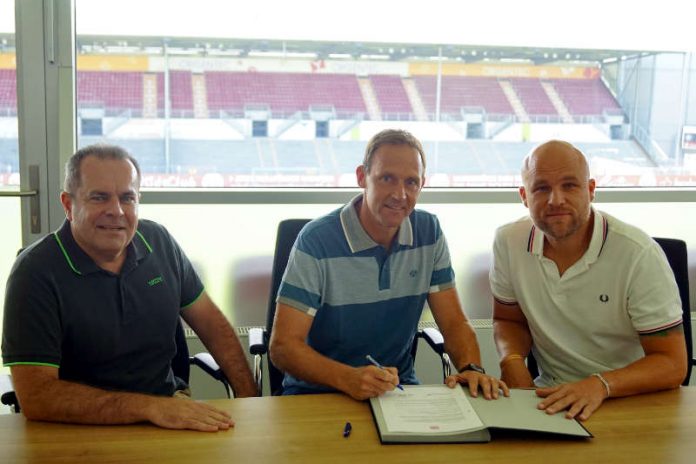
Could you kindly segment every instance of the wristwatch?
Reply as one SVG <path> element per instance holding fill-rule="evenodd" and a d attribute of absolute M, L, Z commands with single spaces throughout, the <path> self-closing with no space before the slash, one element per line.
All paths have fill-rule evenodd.
<path fill-rule="evenodd" d="M 480 366 L 474 363 L 469 363 L 464 366 L 457 371 L 460 373 L 462 373 L 466 371 L 475 371 L 482 374 L 485 374 L 485 370 Z"/>

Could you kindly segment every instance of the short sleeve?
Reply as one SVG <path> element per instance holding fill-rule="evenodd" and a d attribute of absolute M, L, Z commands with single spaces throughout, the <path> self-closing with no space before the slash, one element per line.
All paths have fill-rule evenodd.
<path fill-rule="evenodd" d="M 59 313 L 59 302 L 48 277 L 35 266 L 29 266 L 30 257 L 21 256 L 14 265 L 7 283 L 5 297 L 2 346 L 3 362 L 6 367 L 16 364 L 38 364 L 59 367 L 61 360 L 61 325 Z"/>
<path fill-rule="evenodd" d="M 682 312 L 679 291 L 672 271 L 664 254 L 657 244 L 653 243 L 642 251 L 633 268 L 628 291 L 628 312 L 634 327 L 639 334 L 645 334 L 665 329 L 677 325 L 682 322 Z"/>
<path fill-rule="evenodd" d="M 319 258 L 312 250 L 316 245 L 313 241 L 313 234 L 309 234 L 303 230 L 298 237 L 290 253 L 287 266 L 278 291 L 277 302 L 288 305 L 305 312 L 313 317 L 322 304 L 321 291 L 323 287 L 324 276 Z"/>
<path fill-rule="evenodd" d="M 508 244 L 505 239 L 503 231 L 499 228 L 496 232 L 493 247 L 493 264 L 489 272 L 489 276 L 491 291 L 494 298 L 504 303 L 516 303 L 517 299 L 510 278 L 511 271 Z"/>
<path fill-rule="evenodd" d="M 439 223 L 436 218 L 434 218 L 436 230 L 436 240 L 434 244 L 434 251 L 433 258 L 434 262 L 429 291 L 431 293 L 436 293 L 451 288 L 455 286 L 455 276 L 451 264 L 451 259 L 446 238 L 440 228 Z"/>
<path fill-rule="evenodd" d="M 193 265 L 182 248 L 175 239 L 164 226 L 157 224 L 156 226 L 160 228 L 164 234 L 159 236 L 164 238 L 165 242 L 162 244 L 167 251 L 167 256 L 172 259 L 175 267 L 175 271 L 179 278 L 180 284 L 179 307 L 186 308 L 195 302 L 200 296 L 204 289 L 203 284 Z"/>

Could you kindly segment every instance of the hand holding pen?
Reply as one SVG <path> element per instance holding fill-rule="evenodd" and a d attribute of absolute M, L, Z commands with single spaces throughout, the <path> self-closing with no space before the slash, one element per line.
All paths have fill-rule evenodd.
<path fill-rule="evenodd" d="M 370 355 L 366 355 L 366 359 L 373 365 L 378 368 L 382 370 L 386 370 L 387 369 L 383 366 Z M 399 382 L 396 386 L 396 387 L 403 391 L 403 387 Z"/>

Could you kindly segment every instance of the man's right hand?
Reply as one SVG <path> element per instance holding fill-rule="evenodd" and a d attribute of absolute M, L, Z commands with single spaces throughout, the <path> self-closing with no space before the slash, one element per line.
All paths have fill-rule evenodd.
<path fill-rule="evenodd" d="M 393 367 L 387 367 L 380 369 L 374 366 L 363 366 L 365 367 L 352 368 L 351 374 L 345 379 L 346 381 L 344 392 L 356 400 L 364 400 L 369 398 L 378 396 L 388 391 L 394 390 L 399 383 L 398 370 Z"/>
<path fill-rule="evenodd" d="M 209 432 L 215 432 L 228 429 L 234 426 L 234 422 L 229 414 L 210 405 L 189 399 L 173 397 L 157 397 L 152 399 L 145 412 L 147 419 L 154 424 L 161 427 L 171 429 L 185 429 Z"/>

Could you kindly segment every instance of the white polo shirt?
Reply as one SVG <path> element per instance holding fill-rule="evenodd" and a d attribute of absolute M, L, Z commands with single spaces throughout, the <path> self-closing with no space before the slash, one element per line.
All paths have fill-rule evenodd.
<path fill-rule="evenodd" d="M 623 367 L 644 356 L 639 336 L 679 325 L 682 320 L 681 302 L 674 276 L 661 248 L 646 234 L 639 229 L 593 209 L 594 223 L 591 241 L 587 252 L 560 277 L 555 262 L 543 256 L 544 233 L 527 217 L 497 229 L 494 245 L 494 264 L 490 272 L 491 289 L 496 300 L 503 304 L 519 304 L 527 320 L 533 339 L 533 353 L 538 362 L 540 374 L 534 383 L 545 386 L 580 380 L 595 372 L 602 372 Z"/>

